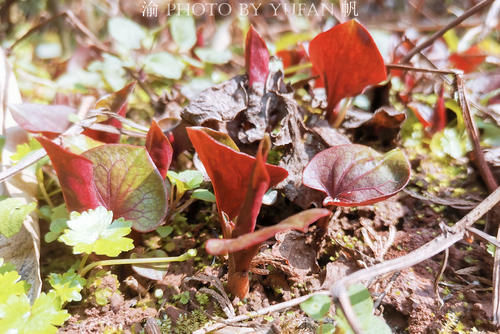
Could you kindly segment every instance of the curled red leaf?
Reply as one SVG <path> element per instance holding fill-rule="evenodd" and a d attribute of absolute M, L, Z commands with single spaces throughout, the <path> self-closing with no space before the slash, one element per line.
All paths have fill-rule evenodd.
<path fill-rule="evenodd" d="M 206 249 L 209 254 L 218 255 L 237 252 L 260 244 L 278 233 L 293 229 L 298 231 L 307 232 L 308 226 L 316 221 L 320 218 L 330 215 L 330 211 L 326 209 L 309 209 L 289 217 L 277 224 L 272 226 L 266 227 L 252 233 L 245 234 L 239 237 L 231 239 L 209 239 L 206 244 Z"/>
<path fill-rule="evenodd" d="M 127 109 L 127 100 L 135 86 L 135 82 L 131 82 L 121 89 L 120 90 L 103 97 L 96 102 L 95 109 L 101 109 L 118 114 L 120 116 L 125 117 Z M 121 135 L 92 129 L 85 129 L 84 134 L 96 140 L 106 143 L 118 143 Z M 110 117 L 110 118 L 100 123 L 102 124 L 114 126 L 118 129 L 122 129 L 122 123 L 118 119 Z"/>
<path fill-rule="evenodd" d="M 161 129 L 155 121 L 153 121 L 149 130 L 146 137 L 146 148 L 150 156 L 157 168 L 163 178 L 167 176 L 168 169 L 172 161 L 173 151 L 172 145 Z"/>
<path fill-rule="evenodd" d="M 69 211 L 76 211 L 81 212 L 90 209 L 94 209 L 102 204 L 101 200 L 94 185 L 93 164 L 90 160 L 80 155 L 75 154 L 64 149 L 60 146 L 45 138 L 39 137 L 37 139 L 41 144 L 47 153 L 58 176 L 65 202 Z"/>
<path fill-rule="evenodd" d="M 328 116 L 331 122 L 335 119 L 334 108 L 343 98 L 359 94 L 366 86 L 376 84 L 386 79 L 386 70 L 383 59 L 375 43 L 367 30 L 356 19 L 335 26 L 329 30 L 319 34 L 309 43 L 309 54 L 313 67 L 313 72 L 318 73 L 323 80 L 327 92 L 328 108 Z"/>
<path fill-rule="evenodd" d="M 256 159 L 253 157 L 244 153 L 238 152 L 231 148 L 216 141 L 200 127 L 190 127 L 186 129 L 189 137 L 213 184 L 217 205 L 220 212 L 225 212 L 231 221 L 237 216 L 244 201 L 246 192 L 248 188 Z M 286 178 L 288 173 L 285 169 L 265 163 L 265 165 L 270 178 L 270 187 L 274 186 Z"/>
<path fill-rule="evenodd" d="M 254 83 L 260 83 L 264 84 L 269 73 L 269 52 L 263 39 L 251 25 L 246 37 L 245 48 L 245 57 L 246 69 L 249 79 L 249 86 L 252 87 Z"/>
<path fill-rule="evenodd" d="M 303 182 L 306 186 L 324 192 L 328 196 L 323 200 L 323 205 L 356 206 L 372 204 L 392 196 L 401 190 L 408 183 L 410 176 L 410 164 L 400 149 L 393 150 L 383 155 L 367 146 L 355 144 L 348 144 L 333 147 L 318 153 L 305 168 L 303 175 Z"/>

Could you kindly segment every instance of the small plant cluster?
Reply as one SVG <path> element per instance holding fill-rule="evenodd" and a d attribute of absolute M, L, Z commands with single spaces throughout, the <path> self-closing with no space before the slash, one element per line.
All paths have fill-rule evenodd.
<path fill-rule="evenodd" d="M 155 231 L 165 239 L 177 228 L 176 223 L 183 219 L 181 212 L 196 199 L 216 204 L 223 238 L 210 238 L 205 245 L 206 253 L 227 258 L 228 270 L 227 291 L 243 300 L 249 292 L 252 261 L 263 243 L 279 233 L 291 230 L 306 232 L 311 224 L 319 220 L 327 221 L 335 206 L 356 206 L 372 204 L 393 196 L 406 186 L 410 178 L 410 165 L 402 150 L 396 149 L 383 154 L 367 146 L 356 144 L 335 145 L 314 155 L 303 170 L 302 185 L 325 194 L 322 208 L 307 209 L 292 215 L 277 224 L 256 229 L 258 218 L 266 192 L 290 177 L 287 169 L 267 163 L 272 147 L 270 134 L 265 132 L 259 140 L 255 156 L 243 153 L 229 134 L 203 126 L 183 126 L 184 139 L 192 145 L 212 184 L 214 194 L 202 187 L 204 173 L 195 170 L 170 171 L 176 147 L 182 144 L 182 136 L 166 135 L 154 120 L 145 135 L 144 145 L 129 145 L 119 134 L 84 126 L 78 135 L 66 135 L 73 126 L 69 120 L 76 117 L 77 111 L 70 107 L 23 104 L 12 108 L 15 120 L 24 129 L 39 136 L 27 146 L 20 149 L 15 159 L 23 159 L 32 150 L 45 149 L 57 176 L 64 201 L 64 205 L 52 206 L 46 189 L 41 189 L 49 206 L 40 208 L 40 216 L 50 221 L 49 232 L 44 236 L 47 242 L 58 240 L 71 248 L 81 259 L 73 268 L 62 274 L 50 274 L 48 280 L 52 288 L 48 293 L 43 293 L 30 305 L 26 285 L 11 266 L 4 264 L 0 267 L 0 333 L 15 330 L 20 333 L 54 333 L 70 316 L 63 308 L 66 303 L 81 301 L 84 287 L 91 291 L 93 304 L 106 305 L 115 289 L 102 287 L 102 277 L 110 275 L 105 271 L 91 271 L 99 267 L 128 264 L 135 266 L 185 261 L 196 256 L 194 248 L 176 257 L 161 256 L 152 242 L 147 246 L 155 251 L 156 257 L 116 258 L 135 248 L 134 239 L 129 236 L 132 231 L 143 233 Z M 309 44 L 309 56 L 315 78 L 315 88 L 325 88 L 327 100 L 326 118 L 330 126 L 337 127 L 342 122 L 351 98 L 370 85 L 378 84 L 387 78 L 384 62 L 370 34 L 358 21 L 350 20 L 318 35 Z M 246 84 L 250 95 L 259 93 L 269 80 L 270 55 L 265 42 L 251 25 L 245 40 Z M 129 83 L 117 91 L 98 100 L 93 109 L 102 113 L 92 122 L 125 131 L 130 125 L 123 120 L 127 110 L 127 100 L 136 83 Z M 353 332 L 339 308 L 334 316 L 329 315 L 331 303 L 329 296 L 315 296 L 301 305 L 303 311 L 319 323 L 318 333 Z M 358 284 L 349 288 L 351 303 L 363 329 L 388 334 L 389 328 L 380 318 L 373 315 L 373 303 L 367 290 Z M 36 209 L 36 203 L 25 204 L 13 198 L 0 200 L 0 217 L 8 222 L 0 224 L 0 232 L 8 238 L 18 232 L 26 216 Z M 173 333 L 190 333 L 207 323 L 208 319 L 203 310 L 195 310 L 178 318 Z M 150 72 L 152 64 L 163 61 L 169 54 L 154 54 L 143 71 Z M 185 306 L 189 301 L 189 293 L 184 292 L 172 297 L 174 302 Z M 171 322 L 167 318 L 159 325 L 166 331 L 172 331 Z M 371 68 L 357 75 L 352 77 L 353 69 L 360 67 Z M 207 295 L 197 295 L 198 302 L 203 305 L 209 301 Z M 92 254 L 108 258 L 89 263 Z M 438 104 L 440 113 L 443 107 L 442 93 Z M 344 59 L 343 67 L 331 60 Z M 114 275 L 114 286 L 120 284 Z"/>

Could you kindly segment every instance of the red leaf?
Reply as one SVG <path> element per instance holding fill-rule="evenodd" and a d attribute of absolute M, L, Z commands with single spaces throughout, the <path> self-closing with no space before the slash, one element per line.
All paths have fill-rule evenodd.
<path fill-rule="evenodd" d="M 269 52 L 264 41 L 255 29 L 251 26 L 246 36 L 245 51 L 245 57 L 246 69 L 249 79 L 249 87 L 252 87 L 254 83 L 265 83 L 269 72 Z"/>
<path fill-rule="evenodd" d="M 146 137 L 146 148 L 151 158 L 159 171 L 162 178 L 166 177 L 169 167 L 172 161 L 173 151 L 172 145 L 161 129 L 155 121 L 153 121 L 149 130 Z"/>
<path fill-rule="evenodd" d="M 447 119 L 446 116 L 446 111 L 444 97 L 444 89 L 443 85 L 441 85 L 438 97 L 434 111 L 434 114 L 432 120 L 432 124 L 430 132 L 433 134 L 442 130 L 445 128 Z"/>
<path fill-rule="evenodd" d="M 331 123 L 337 115 L 332 114 L 336 105 L 345 97 L 358 95 L 366 86 L 377 84 L 386 79 L 386 70 L 383 59 L 368 31 L 357 20 L 353 20 L 337 25 L 331 29 L 318 35 L 310 42 L 309 51 L 310 58 L 314 68 L 314 72 L 320 74 L 324 81 L 327 93 L 328 105 L 327 112 Z"/>
<path fill-rule="evenodd" d="M 121 116 L 125 117 L 127 109 L 127 100 L 135 86 L 135 82 L 131 82 L 118 91 L 103 97 L 96 102 L 95 109 L 104 109 L 110 112 L 116 113 Z M 118 143 L 121 135 L 92 129 L 85 129 L 84 134 L 96 140 L 106 143 Z M 102 124 L 114 126 L 118 129 L 122 129 L 122 123 L 118 119 L 110 118 L 100 123 Z"/>
<path fill-rule="evenodd" d="M 213 185 L 219 211 L 227 214 L 231 221 L 237 216 L 244 201 L 249 184 L 256 159 L 249 155 L 237 151 L 216 141 L 200 127 L 191 127 L 186 129 L 189 137 L 201 160 L 204 165 Z M 270 177 L 270 187 L 274 186 L 286 178 L 288 174 L 286 170 L 280 167 L 266 164 L 267 171 Z"/>
<path fill-rule="evenodd" d="M 447 121 L 445 104 L 444 97 L 444 90 L 443 86 L 441 86 L 436 104 L 434 109 L 428 105 L 420 102 L 410 102 L 408 105 L 409 109 L 412 110 L 424 127 L 427 133 L 431 135 L 444 129 Z"/>
<path fill-rule="evenodd" d="M 483 63 L 486 57 L 477 46 L 473 46 L 464 52 L 460 53 L 454 53 L 450 55 L 449 59 L 453 67 L 457 68 L 464 71 L 464 73 L 470 73 L 476 70 L 477 67 Z"/>
<path fill-rule="evenodd" d="M 164 182 L 146 151 L 144 147 L 118 144 L 110 145 L 102 145 L 84 152 L 83 155 L 77 155 L 68 151 L 48 140 L 43 138 L 38 138 L 48 155 L 57 174 L 68 210 L 80 212 L 102 206 L 113 212 L 115 218 L 123 217 L 133 222 L 133 228 L 138 231 L 145 232 L 155 229 L 165 218 L 168 199 Z"/>
<path fill-rule="evenodd" d="M 207 241 L 206 246 L 207 253 L 215 255 L 238 252 L 260 244 L 278 233 L 293 229 L 298 231 L 307 232 L 308 226 L 318 220 L 319 218 L 327 216 L 332 213 L 326 209 L 309 209 L 289 217 L 275 225 L 263 228 L 255 232 L 246 234 L 236 238 L 230 239 L 211 239 Z"/>
<path fill-rule="evenodd" d="M 77 155 L 66 150 L 51 141 L 41 137 L 36 139 L 40 142 L 47 153 L 58 176 L 65 202 L 69 211 L 76 211 L 81 212 L 90 209 L 94 209 L 102 204 L 100 197 L 94 184 L 93 165 L 91 161 L 83 156 Z"/>
<path fill-rule="evenodd" d="M 28 104 L 19 104 L 17 105 L 10 105 L 10 109 L 14 120 L 26 131 L 34 133 L 41 133 L 48 137 L 53 139 L 66 130 L 71 124 L 69 116 L 76 113 L 76 109 L 63 105 L 50 105 Z"/>
<path fill-rule="evenodd" d="M 259 146 L 250 180 L 244 201 L 241 208 L 236 225 L 232 233 L 232 237 L 237 237 L 254 231 L 256 222 L 262 203 L 263 197 L 270 185 L 270 177 L 265 164 L 270 146 L 270 140 L 267 135 L 261 142 Z"/>
<path fill-rule="evenodd" d="M 283 66 L 285 69 L 292 66 L 299 64 L 303 59 L 307 59 L 307 56 L 305 51 L 302 45 L 300 45 L 297 49 L 291 50 L 281 50 L 276 53 L 276 56 L 280 58 L 283 62 Z"/>
<path fill-rule="evenodd" d="M 323 205 L 352 206 L 368 205 L 385 199 L 394 195 L 406 185 L 410 176 L 410 165 L 404 154 L 398 148 L 383 155 L 367 146 L 355 144 L 348 144 L 333 147 L 318 153 L 305 168 L 303 175 L 303 183 L 308 187 L 322 191 L 328 195 L 323 201 Z"/>

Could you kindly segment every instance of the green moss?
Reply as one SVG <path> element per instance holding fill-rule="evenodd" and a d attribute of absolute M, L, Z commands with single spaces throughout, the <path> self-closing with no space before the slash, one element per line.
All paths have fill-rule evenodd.
<path fill-rule="evenodd" d="M 203 310 L 195 310 L 187 314 L 181 314 L 177 320 L 173 333 L 178 334 L 190 334 L 204 326 L 209 320 Z M 172 333 L 172 331 L 161 332 L 164 333 Z"/>

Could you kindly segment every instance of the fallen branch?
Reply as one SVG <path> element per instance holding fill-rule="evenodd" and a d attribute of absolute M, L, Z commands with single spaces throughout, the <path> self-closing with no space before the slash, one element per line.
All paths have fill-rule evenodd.
<path fill-rule="evenodd" d="M 465 20 L 471 16 L 477 13 L 484 8 L 493 2 L 493 0 L 484 0 L 479 3 L 466 11 L 461 15 L 436 32 L 425 41 L 414 48 L 407 53 L 399 62 L 403 64 L 409 62 L 412 57 L 421 51 L 432 45 L 434 42 L 436 40 L 442 36 L 449 30 L 458 25 Z"/>

